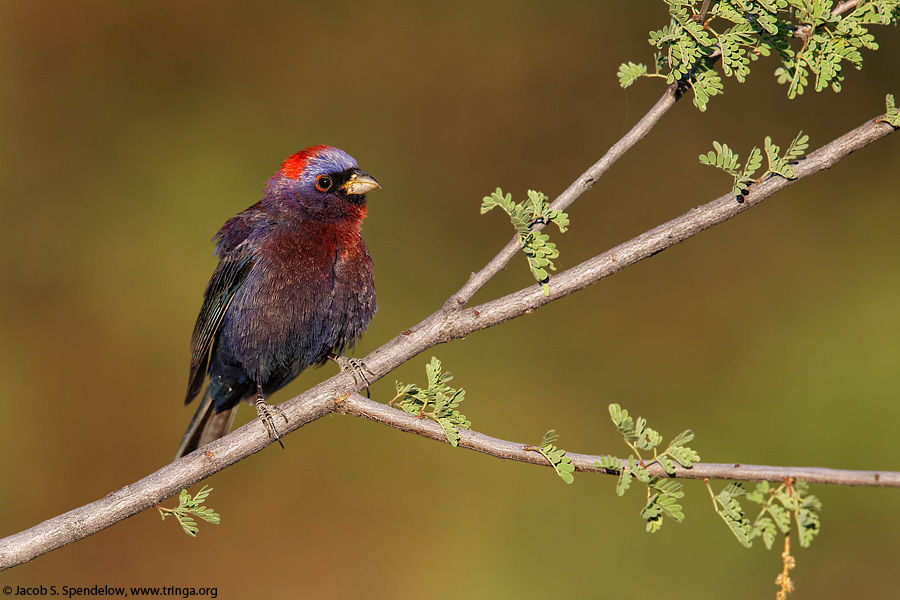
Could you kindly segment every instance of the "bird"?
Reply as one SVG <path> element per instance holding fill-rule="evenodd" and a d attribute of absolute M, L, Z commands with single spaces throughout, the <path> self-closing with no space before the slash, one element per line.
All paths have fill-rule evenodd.
<path fill-rule="evenodd" d="M 354 345 L 366 329 L 377 308 L 373 276 L 373 262 L 361 234 L 361 224 L 367 213 L 366 193 L 381 187 L 376 179 L 358 168 L 357 161 L 341 149 L 317 144 L 287 157 L 273 176 L 267 180 L 261 200 L 226 221 L 213 239 L 218 263 L 207 286 L 191 340 L 191 360 L 185 405 L 189 405 L 208 381 L 199 406 L 177 450 L 177 459 L 228 433 L 240 401 L 255 402 L 259 416 L 270 435 L 281 442 L 272 418 L 280 410 L 267 404 L 266 398 L 292 381 L 308 367 L 324 365 L 330 358 L 338 359 Z"/>

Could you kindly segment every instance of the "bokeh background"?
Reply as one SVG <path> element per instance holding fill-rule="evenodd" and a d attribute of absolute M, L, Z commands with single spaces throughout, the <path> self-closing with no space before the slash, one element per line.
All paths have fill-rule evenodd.
<path fill-rule="evenodd" d="M 168 463 L 194 410 L 183 406 L 190 334 L 214 260 L 210 238 L 228 217 L 258 200 L 264 182 L 286 155 L 318 142 L 342 147 L 385 188 L 371 195 L 364 235 L 375 260 L 380 309 L 356 354 L 362 356 L 432 312 L 511 237 L 503 215 L 479 216 L 480 199 L 499 185 L 520 199 L 530 187 L 555 197 L 642 116 L 664 89 L 657 79 L 619 90 L 615 74 L 621 61 L 651 61 L 646 32 L 667 22 L 662 2 L 228 2 L 28 1 L 0 2 L 0 385 L 5 398 L 0 430 L 0 536 L 15 533 L 133 482 Z M 425 353 L 372 387 L 375 400 L 391 399 L 394 379 L 422 382 L 429 355 L 437 355 L 468 392 L 464 410 L 479 432 L 532 443 L 554 427 L 564 448 L 591 453 L 626 453 L 608 419 L 606 404 L 617 401 L 669 436 L 690 426 L 705 461 L 900 470 L 900 267 L 898 251 L 900 136 L 893 135 L 719 227 L 536 313 Z M 117 585 L 216 586 L 220 597 L 383 598 L 647 597 L 666 588 L 669 598 L 772 597 L 779 552 L 741 548 L 712 510 L 701 483 L 686 483 L 687 522 L 650 535 L 642 531 L 640 491 L 617 498 L 612 477 L 582 475 L 567 487 L 549 470 L 494 460 L 349 417 L 335 416 L 315 423 L 208 481 L 215 489 L 209 503 L 224 519 L 192 540 L 153 510 L 0 575 L 3 585 Z M 743 87 L 730 80 L 704 114 L 685 101 L 570 210 L 570 233 L 554 235 L 567 268 L 728 190 L 730 179 L 695 160 L 718 138 L 745 154 L 768 134 L 784 147 L 802 128 L 816 148 L 883 111 L 885 92 L 900 94 L 900 32 L 881 27 L 879 52 L 865 52 L 865 70 L 849 72 L 843 93 L 809 93 L 792 102 L 771 75 L 774 63 L 759 63 Z M 810 549 L 797 551 L 798 598 L 894 597 L 900 532 L 898 491 L 821 487 L 823 532 Z M 531 283 L 523 261 L 516 261 L 477 298 L 484 300 Z M 284 401 L 337 370 L 332 365 L 304 375 L 274 398 Z"/>

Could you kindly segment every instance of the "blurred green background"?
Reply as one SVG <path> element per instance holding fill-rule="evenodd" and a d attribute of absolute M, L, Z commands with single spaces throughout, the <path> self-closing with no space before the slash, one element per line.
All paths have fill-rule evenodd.
<path fill-rule="evenodd" d="M 668 21 L 662 2 L 219 2 L 30 2 L 0 2 L 0 178 L 3 228 L 0 273 L 0 381 L 6 400 L 0 428 L 0 536 L 15 533 L 127 485 L 169 463 L 194 409 L 182 407 L 193 323 L 214 261 L 210 239 L 227 218 L 254 202 L 283 157 L 313 143 L 343 147 L 384 184 L 371 198 L 364 234 L 376 264 L 379 311 L 356 354 L 362 356 L 432 312 L 510 238 L 512 230 L 502 214 L 479 215 L 480 198 L 499 186 L 521 200 L 529 187 L 556 196 L 640 118 L 664 90 L 657 79 L 619 90 L 615 74 L 621 61 L 651 61 L 646 32 Z M 433 349 L 373 386 L 373 399 L 390 400 L 394 380 L 422 381 L 428 356 L 437 355 L 468 393 L 464 410 L 479 432 L 532 444 L 554 427 L 564 448 L 589 453 L 626 452 L 609 422 L 606 405 L 617 401 L 669 436 L 692 427 L 704 461 L 900 470 L 900 266 L 898 251 L 900 135 L 893 135 L 733 220 L 535 314 Z M 779 553 L 740 547 L 713 511 L 701 483 L 687 483 L 687 522 L 648 536 L 639 517 L 640 491 L 618 499 L 610 477 L 582 475 L 567 487 L 549 470 L 490 459 L 346 416 L 321 420 L 208 481 L 222 526 L 203 525 L 196 540 L 151 511 L 1 575 L 8 585 L 144 585 L 217 586 L 220 597 L 421 598 L 647 597 L 666 587 L 671 598 L 772 597 Z M 880 28 L 880 52 L 865 52 L 864 71 L 849 70 L 844 93 L 809 93 L 792 102 L 771 75 L 775 63 L 757 63 L 747 86 L 731 81 L 703 115 L 686 100 L 570 210 L 570 233 L 553 235 L 561 250 L 560 267 L 567 268 L 730 189 L 730 178 L 696 162 L 717 138 L 744 155 L 768 134 L 784 147 L 802 128 L 816 148 L 883 111 L 885 92 L 900 94 L 900 32 Z M 821 487 L 823 533 L 809 550 L 797 550 L 797 598 L 895 597 L 899 528 L 898 491 Z M 516 261 L 476 299 L 488 299 L 531 283 L 523 261 Z M 273 399 L 279 403 L 337 371 L 332 364 L 304 375 Z M 535 342 L 545 347 L 542 370 L 519 362 Z"/>

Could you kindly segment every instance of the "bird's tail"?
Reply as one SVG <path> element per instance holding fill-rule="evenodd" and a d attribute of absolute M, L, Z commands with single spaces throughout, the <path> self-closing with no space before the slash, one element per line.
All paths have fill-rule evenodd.
<path fill-rule="evenodd" d="M 220 412 L 216 413 L 214 409 L 214 402 L 208 388 L 182 440 L 175 457 L 177 459 L 223 436 L 228 433 L 237 411 L 238 405 L 233 406 Z"/>

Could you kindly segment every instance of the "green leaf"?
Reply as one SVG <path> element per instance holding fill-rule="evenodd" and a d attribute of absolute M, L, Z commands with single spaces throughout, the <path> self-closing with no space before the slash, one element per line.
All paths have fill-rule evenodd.
<path fill-rule="evenodd" d="M 771 550 L 777 533 L 775 524 L 770 517 L 760 517 L 752 529 L 749 536 L 751 539 L 758 536 L 762 536 L 763 542 L 767 549 Z"/>
<path fill-rule="evenodd" d="M 740 484 L 731 483 L 715 497 L 717 512 L 741 544 L 746 548 L 750 548 L 752 544 L 750 536 L 751 526 L 750 522 L 744 518 L 742 507 L 736 498 L 745 493 Z"/>
<path fill-rule="evenodd" d="M 668 452 L 656 457 L 656 461 L 662 466 L 666 473 L 670 475 L 674 474 L 675 470 L 673 460 L 668 456 Z"/>
<path fill-rule="evenodd" d="M 681 483 L 673 480 L 660 480 L 651 483 L 650 488 L 658 492 L 658 502 L 664 515 L 673 519 L 677 522 L 682 522 L 685 517 L 682 506 L 676 502 L 684 496 Z"/>
<path fill-rule="evenodd" d="M 605 469 L 609 471 L 613 471 L 618 472 L 622 471 L 622 462 L 618 459 L 612 456 L 606 455 L 608 456 L 602 456 L 598 462 L 595 462 L 595 467 Z"/>
<path fill-rule="evenodd" d="M 662 436 L 654 430 L 648 427 L 643 429 L 635 444 L 638 449 L 645 450 L 651 450 L 659 445 L 662 441 Z"/>
<path fill-rule="evenodd" d="M 400 409 L 408 413 L 432 419 L 438 423 L 444 431 L 448 441 L 454 447 L 458 446 L 460 429 L 470 429 L 471 423 L 457 408 L 465 400 L 465 389 L 453 389 L 446 383 L 454 378 L 451 373 L 443 371 L 441 361 L 434 356 L 425 367 L 428 387 L 424 389 L 414 384 L 395 383 L 397 394 L 390 404 L 397 404 Z"/>
<path fill-rule="evenodd" d="M 756 146 L 751 151 L 748 159 L 743 168 L 739 168 L 739 157 L 726 144 L 713 141 L 715 151 L 699 157 L 701 164 L 713 166 L 731 174 L 734 178 L 732 192 L 738 197 L 756 181 L 754 177 L 762 162 L 762 154 Z M 796 175 L 792 165 L 805 153 L 809 146 L 808 137 L 801 131 L 790 144 L 782 157 L 780 153 L 780 148 L 772 142 L 771 137 L 766 137 L 764 146 L 769 167 L 763 177 L 769 174 L 776 174 L 788 179 L 795 179 Z"/>
<path fill-rule="evenodd" d="M 727 30 L 718 38 L 722 53 L 723 60 L 722 64 L 724 74 L 728 76 L 734 76 L 737 81 L 743 82 L 750 71 L 749 66 L 750 62 L 749 51 L 752 46 L 755 33 L 751 24 L 745 21 L 741 22 L 742 17 L 736 10 L 733 14 L 738 21 L 731 20 L 737 24 Z"/>
<path fill-rule="evenodd" d="M 755 146 L 751 151 L 748 159 L 741 173 L 735 176 L 735 181 L 733 189 L 734 195 L 739 195 L 742 191 L 748 188 L 753 179 L 753 177 L 762 164 L 762 152 Z"/>
<path fill-rule="evenodd" d="M 715 152 L 710 151 L 705 155 L 700 155 L 699 160 L 703 164 L 718 168 L 734 176 L 738 174 L 739 157 L 725 144 L 714 141 L 713 144 Z"/>
<path fill-rule="evenodd" d="M 677 522 L 682 522 L 685 517 L 681 505 L 677 503 L 675 498 L 668 496 L 660 495 L 658 498 L 658 502 L 663 510 L 663 514 L 668 517 L 673 519 Z"/>
<path fill-rule="evenodd" d="M 571 458 L 565 455 L 565 451 L 561 449 L 557 449 L 553 443 L 558 437 L 553 430 L 549 430 L 542 439 L 541 446 L 537 447 L 530 446 L 527 448 L 538 452 L 546 458 L 557 474 L 565 483 L 570 484 L 574 482 L 574 475 L 575 467 L 572 463 Z"/>
<path fill-rule="evenodd" d="M 811 544 L 812 540 L 820 532 L 820 520 L 818 514 L 812 510 L 802 508 L 796 512 L 796 519 L 798 526 L 798 536 L 801 547 L 807 548 Z"/>
<path fill-rule="evenodd" d="M 192 498 L 186 490 L 182 490 L 179 495 L 179 506 L 173 509 L 157 506 L 163 520 L 168 516 L 174 516 L 181 526 L 186 534 L 195 537 L 199 531 L 195 520 L 191 516 L 196 516 L 212 524 L 220 524 L 220 515 L 209 508 L 202 506 L 203 501 L 208 497 L 213 488 L 204 487 Z"/>
<path fill-rule="evenodd" d="M 209 488 L 205 485 L 201 490 L 197 492 L 193 498 L 193 504 L 198 506 L 202 504 L 204 500 L 208 497 L 211 492 L 213 488 Z M 182 493 L 185 493 L 184 489 Z"/>
<path fill-rule="evenodd" d="M 571 462 L 571 458 L 567 456 L 562 456 L 561 461 L 557 464 L 555 466 L 557 473 L 565 483 L 570 484 L 574 482 L 574 475 L 575 467 Z"/>
<path fill-rule="evenodd" d="M 632 62 L 622 63 L 617 74 L 622 88 L 626 88 L 633 84 L 638 78 L 647 75 L 647 69 L 646 65 Z"/>
<path fill-rule="evenodd" d="M 621 472 L 617 482 L 616 491 L 618 496 L 622 497 L 630 486 L 633 478 L 633 473 L 629 470 L 625 470 Z"/>
<path fill-rule="evenodd" d="M 746 496 L 748 500 L 758 504 L 765 504 L 769 498 L 771 486 L 767 481 L 757 482 L 754 491 L 747 492 Z"/>
<path fill-rule="evenodd" d="M 747 189 L 752 181 L 755 173 L 761 165 L 762 156 L 758 148 L 754 147 L 748 159 L 743 168 L 740 167 L 739 156 L 726 144 L 714 141 L 713 144 L 715 152 L 711 151 L 704 155 L 700 155 L 699 159 L 702 164 L 715 167 L 729 174 L 734 178 L 733 193 L 737 196 L 741 194 L 743 190 Z"/>
<path fill-rule="evenodd" d="M 663 521 L 662 517 L 663 513 L 662 507 L 658 503 L 659 494 L 654 494 L 648 498 L 647 503 L 641 511 L 640 516 L 647 522 L 646 529 L 650 533 L 658 531 L 662 525 Z"/>
<path fill-rule="evenodd" d="M 821 525 L 818 513 L 822 507 L 821 501 L 814 495 L 808 494 L 808 484 L 801 480 L 797 480 L 792 484 L 793 493 L 797 506 L 794 514 L 798 529 L 798 536 L 801 547 L 808 548 L 813 539 L 820 531 Z"/>
<path fill-rule="evenodd" d="M 804 155 L 809 145 L 808 142 L 809 138 L 801 131 L 790 144 L 784 155 L 783 160 L 789 163 Z"/>
<path fill-rule="evenodd" d="M 557 441 L 559 436 L 556 433 L 555 429 L 549 429 L 544 435 L 541 442 L 540 446 L 542 447 L 549 444 L 553 444 Z"/>
<path fill-rule="evenodd" d="M 768 172 L 778 172 L 776 171 L 780 166 L 780 160 L 779 158 L 780 148 L 772 142 L 771 137 L 766 136 L 764 143 L 766 156 L 768 163 Z"/>
<path fill-rule="evenodd" d="M 620 434 L 624 436 L 627 440 L 635 437 L 635 422 L 629 415 L 628 411 L 622 408 L 617 404 L 610 404 L 609 409 L 610 415 Z"/>
<path fill-rule="evenodd" d="M 671 518 L 677 522 L 682 522 L 684 518 L 682 507 L 678 502 L 679 498 L 683 497 L 679 483 L 667 481 L 663 486 L 652 482 L 649 487 L 651 491 L 646 504 L 640 514 L 647 522 L 647 532 L 657 532 L 662 525 L 664 517 Z"/>
<path fill-rule="evenodd" d="M 886 112 L 883 118 L 878 119 L 878 121 L 887 123 L 895 128 L 900 128 L 900 110 L 896 107 L 894 97 L 892 94 L 886 94 Z"/>
<path fill-rule="evenodd" d="M 648 533 L 658 531 L 666 517 L 681 522 L 685 517 L 682 506 L 678 501 L 683 497 L 682 484 L 674 479 L 667 479 L 649 472 L 646 465 L 655 462 L 659 463 L 668 474 L 674 473 L 676 461 L 684 461 L 683 466 L 689 467 L 689 462 L 699 460 L 698 454 L 685 445 L 694 439 L 692 430 L 686 430 L 674 437 L 663 454 L 655 452 L 664 439 L 661 434 L 647 425 L 647 421 L 642 417 L 633 417 L 616 402 L 608 406 L 610 418 L 625 441 L 638 455 L 631 454 L 625 463 L 620 459 L 610 456 L 602 456 L 595 466 L 617 474 L 616 494 L 622 497 L 635 480 L 647 486 L 648 501 L 640 513 L 645 521 Z M 638 453 L 642 451 L 653 450 L 654 458 L 645 463 Z"/>
<path fill-rule="evenodd" d="M 659 479 L 652 483 L 652 487 L 661 493 L 674 498 L 681 498 L 684 496 L 682 483 L 673 479 Z"/>
<path fill-rule="evenodd" d="M 812 540 L 820 532 L 820 521 L 818 513 L 821 508 L 821 503 L 817 497 L 808 493 L 810 488 L 807 483 L 801 480 L 795 480 L 789 485 L 785 483 L 775 488 L 765 482 L 758 483 L 755 491 L 748 495 L 748 499 L 763 506 L 763 510 L 754 522 L 750 537 L 762 536 L 767 548 L 771 548 L 779 531 L 783 535 L 789 535 L 794 522 L 797 527 L 797 532 L 801 547 L 808 547 Z"/>
<path fill-rule="evenodd" d="M 689 429 L 679 434 L 670 442 L 669 446 L 670 450 L 671 448 L 683 446 L 693 440 L 695 436 L 692 430 Z"/>
<path fill-rule="evenodd" d="M 690 448 L 685 446 L 679 446 L 668 449 L 667 453 L 684 468 L 690 468 L 695 462 L 699 462 L 700 458 L 699 454 Z"/>
<path fill-rule="evenodd" d="M 678 81 L 691 85 L 694 91 L 694 105 L 704 111 L 711 97 L 721 92 L 721 81 L 716 82 L 709 74 L 720 63 L 724 75 L 742 82 L 750 75 L 752 61 L 771 58 L 780 63 L 775 70 L 776 81 L 787 85 L 789 98 L 795 98 L 811 86 L 818 92 L 830 88 L 836 92 L 841 90 L 846 67 L 860 69 L 863 63 L 862 48 L 876 50 L 878 46 L 870 29 L 874 25 L 896 24 L 900 15 L 900 3 L 896 0 L 873 0 L 862 2 L 840 15 L 831 14 L 836 2 L 831 0 L 720 0 L 710 4 L 702 23 L 698 20 L 700 2 L 691 0 L 665 0 L 669 8 L 670 23 L 649 33 L 649 42 L 654 48 L 654 76 L 664 77 L 668 84 Z M 648 76 L 645 65 L 629 62 L 620 65 L 618 75 L 622 87 L 630 85 L 639 77 Z"/>
<path fill-rule="evenodd" d="M 693 103 L 700 111 L 705 111 L 710 98 L 721 93 L 723 89 L 723 85 L 720 77 L 711 69 L 699 71 L 691 82 L 691 86 L 694 92 L 694 98 Z"/>
<path fill-rule="evenodd" d="M 567 214 L 559 210 L 551 209 L 546 196 L 538 191 L 528 190 L 528 199 L 520 204 L 513 203 L 510 193 L 505 195 L 498 187 L 495 192 L 483 198 L 481 209 L 482 214 L 499 206 L 508 214 L 518 236 L 521 247 L 526 257 L 529 268 L 536 279 L 541 285 L 545 295 L 549 295 L 548 274 L 545 267 L 555 271 L 555 266 L 552 260 L 558 257 L 559 253 L 555 244 L 549 242 L 549 236 L 533 229 L 539 225 L 555 224 L 560 232 L 565 232 L 569 223 Z"/>
<path fill-rule="evenodd" d="M 639 463 L 635 463 L 631 470 L 638 481 L 642 483 L 647 484 L 651 481 L 652 477 L 645 467 Z"/>
<path fill-rule="evenodd" d="M 795 179 L 796 175 L 791 164 L 793 162 L 803 154 L 808 147 L 808 136 L 804 135 L 801 131 L 790 144 L 783 156 L 779 156 L 780 148 L 772 142 L 770 137 L 767 136 L 765 140 L 765 149 L 768 162 L 768 168 L 767 173 L 772 173 L 783 177 L 787 179 Z"/>
<path fill-rule="evenodd" d="M 790 517 L 787 512 L 787 510 L 781 505 L 773 503 L 767 505 L 766 510 L 771 516 L 774 524 L 778 527 L 782 534 L 787 534 L 790 530 Z"/>

